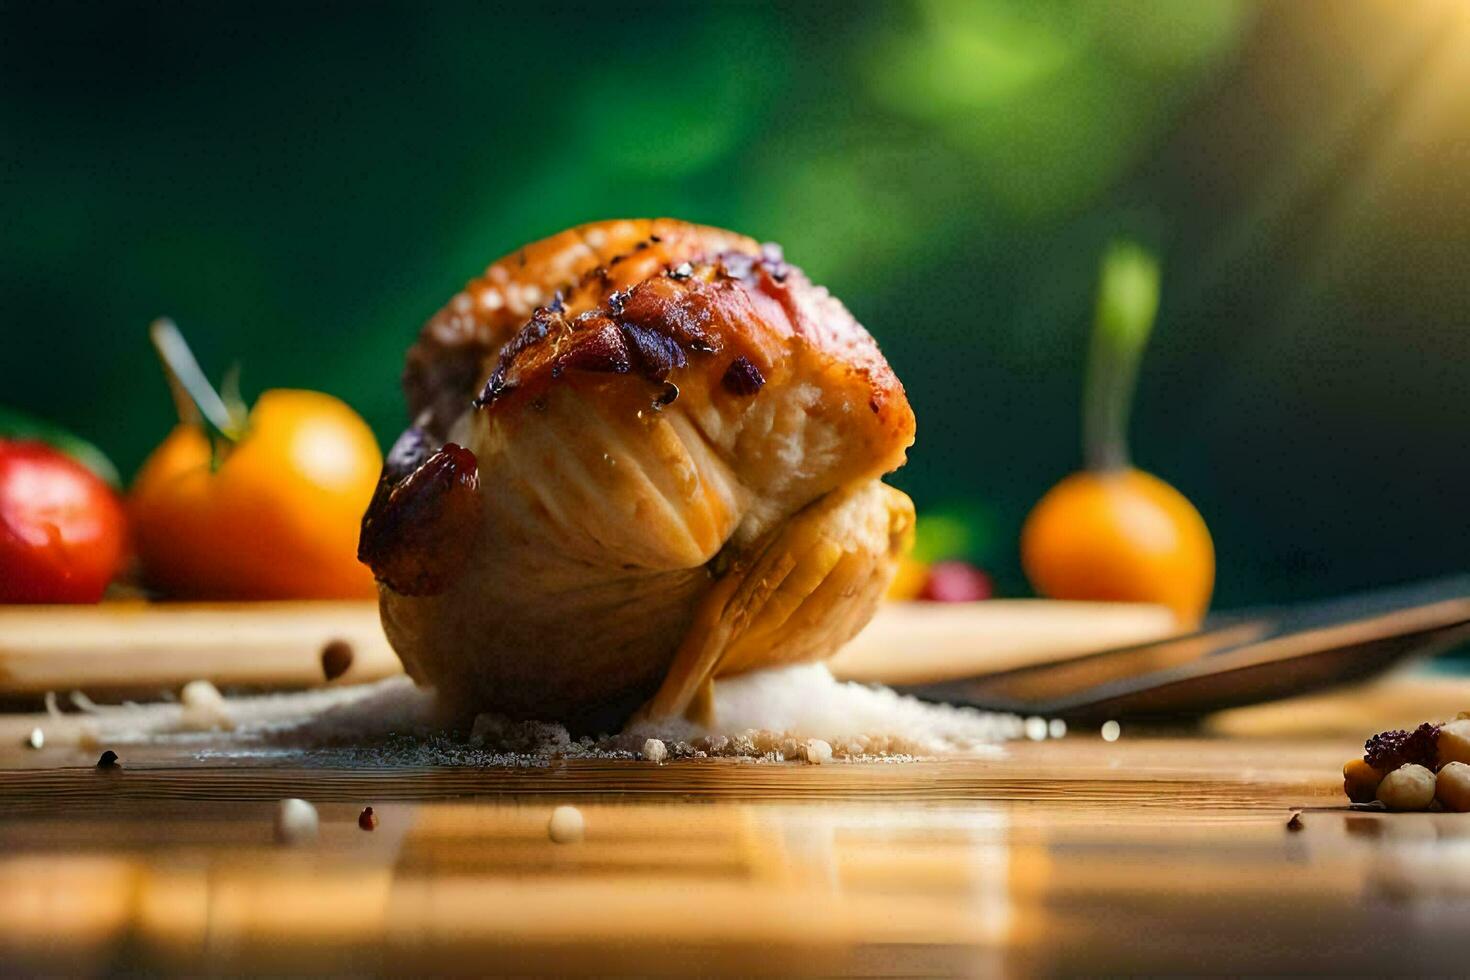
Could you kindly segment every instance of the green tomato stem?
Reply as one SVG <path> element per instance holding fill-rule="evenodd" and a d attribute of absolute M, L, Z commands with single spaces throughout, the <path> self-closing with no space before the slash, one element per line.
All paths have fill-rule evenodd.
<path fill-rule="evenodd" d="M 1154 325 L 1159 301 L 1160 268 L 1156 258 L 1136 243 L 1123 241 L 1110 244 L 1102 259 L 1083 405 L 1084 458 L 1088 469 L 1103 471 L 1125 468 L 1130 462 L 1127 440 L 1127 430 L 1140 359 Z"/>
<path fill-rule="evenodd" d="M 237 361 L 230 365 L 223 376 L 219 390 L 220 397 L 227 409 L 235 430 L 242 433 L 248 424 L 249 408 L 243 397 L 240 380 L 242 371 L 241 364 Z"/>
<path fill-rule="evenodd" d="M 167 318 L 158 318 L 149 327 L 150 338 L 161 360 L 182 421 L 186 423 L 203 423 L 217 450 L 221 448 L 221 442 L 232 445 L 243 435 L 243 422 L 211 385 L 174 322 Z"/>

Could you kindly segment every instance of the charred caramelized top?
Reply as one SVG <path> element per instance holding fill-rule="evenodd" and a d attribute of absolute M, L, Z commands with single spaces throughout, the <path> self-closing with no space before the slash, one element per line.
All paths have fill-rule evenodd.
<path fill-rule="evenodd" d="M 427 323 L 406 358 L 404 385 L 412 415 L 440 439 L 482 385 L 500 349 L 517 334 L 537 310 L 561 295 L 561 311 L 570 317 L 607 304 L 610 295 L 687 263 L 702 262 L 717 254 L 760 256 L 757 242 L 728 231 L 668 219 L 610 220 L 576 227 L 524 247 L 492 264 L 482 276 L 472 281 Z"/>
<path fill-rule="evenodd" d="M 602 306 L 572 316 L 559 299 L 535 312 L 530 320 L 504 347 L 475 405 L 493 407 L 513 394 L 535 395 L 569 371 L 638 375 L 651 382 L 664 382 L 672 371 L 696 361 L 711 367 L 723 390 L 733 395 L 754 396 L 770 377 L 779 376 L 789 343 L 797 342 L 837 363 L 840 371 L 855 375 L 869 386 L 868 408 L 884 422 L 912 436 L 912 419 L 901 387 L 870 336 L 837 301 L 784 261 L 779 249 L 765 245 L 760 256 L 730 252 L 703 263 L 684 262 L 631 287 L 611 292 Z"/>
<path fill-rule="evenodd" d="M 725 398 L 756 399 L 768 384 L 813 386 L 830 405 L 845 406 L 867 417 L 852 434 L 873 460 L 897 467 L 914 436 L 914 419 L 902 387 L 871 337 L 840 302 L 785 261 L 780 249 L 726 231 L 664 219 L 587 224 L 528 246 L 495 263 L 429 322 L 408 357 L 404 382 L 414 416 L 436 443 L 444 440 L 452 423 L 470 407 L 502 416 L 515 405 L 532 404 L 553 384 L 576 377 L 633 377 L 657 386 L 648 393 L 653 403 L 666 406 L 679 397 L 679 384 L 696 383 Z"/>

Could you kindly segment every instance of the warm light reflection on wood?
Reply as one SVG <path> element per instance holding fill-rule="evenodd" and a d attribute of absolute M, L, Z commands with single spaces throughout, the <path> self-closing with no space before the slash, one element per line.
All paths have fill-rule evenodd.
<path fill-rule="evenodd" d="M 389 851 L 364 857 L 325 834 L 321 851 L 249 847 L 162 863 L 146 853 L 106 858 L 69 854 L 0 860 L 0 943 L 7 947 L 136 943 L 165 960 L 231 957 L 253 948 L 379 944 L 404 949 L 602 941 L 657 945 L 677 936 L 681 942 L 718 943 L 749 939 L 802 949 L 892 942 L 991 945 L 1007 941 L 1012 920 L 1005 819 L 987 811 L 940 812 L 896 830 L 861 809 L 719 805 L 596 804 L 581 806 L 589 828 L 584 842 L 563 848 L 547 839 L 545 806 L 492 803 L 387 808 L 382 821 L 407 827 Z"/>
<path fill-rule="evenodd" d="M 0 959 L 11 972 L 432 972 L 449 969 L 494 972 L 966 973 L 1003 967 L 1026 972 L 1171 972 L 1210 962 L 1242 969 L 1369 966 L 1383 930 L 1391 927 L 1432 952 L 1446 934 L 1420 931 L 1414 910 L 1470 898 L 1470 822 L 1455 814 L 1384 815 L 1308 809 L 1299 833 L 1283 826 L 1293 806 L 1331 804 L 1340 745 L 1125 738 L 1114 744 L 1089 736 L 1013 747 L 1007 758 L 921 766 L 773 767 L 673 764 L 615 795 L 602 788 L 612 764 L 550 767 L 525 774 L 483 770 L 446 784 L 443 773 L 368 774 L 285 769 L 129 769 L 105 780 L 86 770 L 2 774 L 0 794 Z M 311 847 L 285 848 L 270 842 L 273 799 L 314 790 L 322 817 L 321 838 Z M 478 786 L 480 798 L 411 803 L 375 798 L 378 828 L 369 834 L 356 827 L 362 791 L 432 792 Z M 545 827 L 554 804 L 578 805 L 587 823 L 585 840 L 552 844 Z M 750 787 L 762 782 L 789 795 L 785 801 L 751 800 Z M 1245 946 L 1221 921 L 1270 939 Z"/>

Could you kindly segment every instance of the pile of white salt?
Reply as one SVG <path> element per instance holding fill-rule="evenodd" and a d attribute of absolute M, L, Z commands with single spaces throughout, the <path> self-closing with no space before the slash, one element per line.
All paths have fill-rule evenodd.
<path fill-rule="evenodd" d="M 53 714 L 53 730 L 85 744 L 108 745 L 155 743 L 192 745 L 200 758 L 278 758 L 306 764 L 398 766 L 541 765 L 558 758 L 638 759 L 652 739 L 662 743 L 667 759 L 721 757 L 759 761 L 900 760 L 958 754 L 994 754 L 1005 740 L 1060 735 L 1063 727 L 1042 720 L 921 701 L 881 686 L 839 681 L 822 664 L 808 664 L 723 679 L 715 686 L 715 725 L 705 728 L 680 719 L 638 724 L 618 734 L 575 738 L 561 725 L 480 715 L 470 732 L 447 731 L 440 724 L 433 695 L 402 676 L 366 685 L 250 697 L 202 698 L 197 687 L 185 703 L 103 706 L 75 697 L 82 714 Z"/>

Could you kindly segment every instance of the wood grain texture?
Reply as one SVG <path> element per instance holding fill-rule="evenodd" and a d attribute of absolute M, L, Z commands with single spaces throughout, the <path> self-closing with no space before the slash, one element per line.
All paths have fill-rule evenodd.
<path fill-rule="evenodd" d="M 98 773 L 80 750 L 0 747 L 0 958 L 11 972 L 600 974 L 927 975 L 1161 972 L 1458 972 L 1463 969 L 1463 913 L 1470 899 L 1470 816 L 1354 813 L 1337 808 L 1337 771 L 1358 738 L 1239 739 L 1125 736 L 1115 744 L 1083 731 L 1058 741 L 1014 744 L 1002 759 L 810 767 L 797 764 L 556 762 L 528 769 L 284 768 L 262 760 L 201 764 L 187 744 L 124 748 L 122 770 Z M 294 849 L 272 843 L 273 802 L 286 795 L 311 798 L 323 817 L 319 841 Z M 545 830 L 553 805 L 575 803 L 586 817 L 585 841 L 554 845 Z M 364 833 L 355 822 L 361 806 L 374 806 L 379 828 Z M 1286 829 L 1288 815 L 1305 806 L 1302 831 Z"/>

